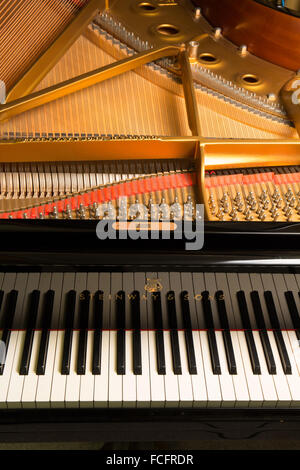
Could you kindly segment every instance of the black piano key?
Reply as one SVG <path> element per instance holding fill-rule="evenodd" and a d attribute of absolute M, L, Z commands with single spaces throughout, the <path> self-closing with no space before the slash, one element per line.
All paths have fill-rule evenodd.
<path fill-rule="evenodd" d="M 274 335 L 279 354 L 283 369 L 285 374 L 292 374 L 292 370 L 291 365 L 286 348 L 285 343 L 283 338 L 277 313 L 273 298 L 272 291 L 264 291 L 264 295 L 269 316 Z"/>
<path fill-rule="evenodd" d="M 30 299 L 28 307 L 27 318 L 27 322 L 25 338 L 19 374 L 22 375 L 28 375 L 29 368 L 30 364 L 34 333 L 36 325 L 37 316 L 40 297 L 40 290 L 34 290 L 30 295 Z"/>
<path fill-rule="evenodd" d="M 161 296 L 160 292 L 156 292 L 152 294 L 153 309 L 154 315 L 154 322 L 156 341 L 157 365 L 158 374 L 165 375 L 166 373 L 165 352 L 164 343 L 163 328 L 162 313 Z"/>
<path fill-rule="evenodd" d="M 250 293 L 251 299 L 258 329 L 259 329 L 259 333 L 267 365 L 270 374 L 276 374 L 276 365 L 273 354 L 267 331 L 260 300 L 258 291 L 254 291 Z"/>
<path fill-rule="evenodd" d="M 130 301 L 131 309 L 131 314 L 133 330 L 133 371 L 135 375 L 142 375 L 142 363 L 141 340 L 141 330 L 140 307 L 140 295 L 138 291 L 134 291 L 131 295 Z"/>
<path fill-rule="evenodd" d="M 86 370 L 86 357 L 87 349 L 88 327 L 89 315 L 90 297 L 90 293 L 87 289 L 81 293 L 79 302 L 79 318 L 80 326 L 79 339 L 77 359 L 77 375 L 84 375 Z"/>
<path fill-rule="evenodd" d="M 183 319 L 183 323 L 185 330 L 185 338 L 187 353 L 189 372 L 192 376 L 193 375 L 197 374 L 197 370 L 194 345 L 192 330 L 191 318 L 189 302 L 189 295 L 187 291 L 183 291 L 180 296 L 181 300 L 181 306 Z"/>
<path fill-rule="evenodd" d="M 44 309 L 42 313 L 42 330 L 37 366 L 37 372 L 36 370 L 37 375 L 45 375 L 47 357 L 49 340 L 50 330 L 52 317 L 54 298 L 55 294 L 53 290 L 49 290 L 45 295 L 44 302 Z"/>
<path fill-rule="evenodd" d="M 175 298 L 175 292 L 170 290 L 167 294 L 167 305 L 169 326 L 170 332 L 171 346 L 172 352 L 173 372 L 177 375 L 182 374 L 181 362 L 179 345 L 178 330 L 177 320 Z"/>
<path fill-rule="evenodd" d="M 18 295 L 18 291 L 13 290 L 8 293 L 6 307 L 4 313 L 4 323 L 3 327 L 2 340 L 5 344 L 6 354 L 8 349 L 9 345 L 10 338 L 12 326 L 14 318 L 17 300 Z M 0 363 L 0 375 L 3 375 L 5 363 Z M 4 295 L 3 291 L 0 291 L 0 303 L 1 301 L 0 309 L 3 301 L 3 295 Z"/>
<path fill-rule="evenodd" d="M 209 330 L 207 331 L 208 337 L 209 347 L 213 373 L 218 375 L 221 374 L 221 369 L 219 357 L 216 340 L 215 331 L 212 312 L 211 305 L 209 297 L 209 292 L 205 290 L 202 294 L 202 304 L 203 308 L 206 327 Z"/>
<path fill-rule="evenodd" d="M 126 371 L 126 364 L 125 333 L 125 291 L 119 291 L 116 296 L 116 306 L 117 328 L 117 374 L 121 375 L 125 375 Z"/>
<path fill-rule="evenodd" d="M 101 360 L 102 340 L 103 318 L 103 291 L 100 290 L 95 293 L 94 298 L 94 326 L 93 349 L 92 370 L 92 374 L 97 375 L 101 375 Z"/>
<path fill-rule="evenodd" d="M 226 355 L 228 368 L 229 373 L 233 375 L 237 375 L 237 369 L 235 357 L 232 342 L 230 330 L 223 291 L 217 291 L 215 295 L 221 327 L 223 331 L 222 332 Z"/>
<path fill-rule="evenodd" d="M 300 340 L 300 319 L 299 314 L 294 297 L 293 292 L 291 291 L 287 291 L 286 293 L 285 291 L 285 296 L 287 303 L 293 326 L 298 340 Z"/>
<path fill-rule="evenodd" d="M 67 296 L 65 310 L 65 330 L 64 337 L 63 352 L 61 372 L 62 375 L 69 375 L 70 371 L 70 366 L 72 345 L 74 322 L 75 311 L 76 299 L 76 290 L 72 290 L 67 293 Z"/>
<path fill-rule="evenodd" d="M 261 374 L 261 370 L 259 360 L 255 343 L 252 331 L 248 308 L 246 300 L 244 291 L 240 291 L 236 293 L 241 317 L 243 326 L 248 349 L 249 354 L 252 368 L 253 374 Z"/>

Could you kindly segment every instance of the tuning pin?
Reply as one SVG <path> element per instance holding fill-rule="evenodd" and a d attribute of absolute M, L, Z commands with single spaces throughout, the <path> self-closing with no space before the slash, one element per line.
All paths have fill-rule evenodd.
<path fill-rule="evenodd" d="M 234 201 L 238 204 L 241 200 L 241 195 L 240 191 L 237 191 L 236 195 L 234 199 Z"/>
<path fill-rule="evenodd" d="M 223 207 L 224 213 L 228 213 L 229 211 L 229 204 L 228 202 L 224 202 L 223 205 Z"/>
<path fill-rule="evenodd" d="M 69 204 L 67 204 L 65 209 L 65 213 L 64 214 L 66 219 L 72 219 L 72 212 Z"/>
<path fill-rule="evenodd" d="M 285 216 L 286 216 L 288 221 L 290 220 L 292 213 L 292 209 L 288 208 L 289 209 L 285 212 Z"/>
<path fill-rule="evenodd" d="M 77 212 L 78 213 L 78 217 L 81 219 L 85 219 L 86 215 L 86 213 L 84 205 L 81 203 Z"/>
<path fill-rule="evenodd" d="M 267 210 L 269 206 L 270 201 L 267 199 L 266 199 L 263 204 L 264 211 L 265 210 Z"/>
<path fill-rule="evenodd" d="M 235 215 L 236 217 L 237 212 L 238 211 L 234 208 L 233 207 L 229 215 L 232 219 Z"/>
<path fill-rule="evenodd" d="M 289 202 L 289 206 L 292 207 L 294 207 L 296 202 L 296 199 L 293 195 Z"/>
<path fill-rule="evenodd" d="M 220 202 L 224 204 L 225 203 L 228 201 L 228 193 L 226 192 L 224 192 L 222 198 L 221 197 Z"/>
<path fill-rule="evenodd" d="M 250 210 L 246 215 L 245 213 L 245 217 L 246 221 L 252 221 L 253 220 L 253 216 L 251 215 Z"/>
<path fill-rule="evenodd" d="M 219 218 L 220 221 L 223 221 L 224 219 L 224 213 L 222 207 L 220 207 L 219 211 L 216 216 L 218 218 Z"/>
<path fill-rule="evenodd" d="M 261 221 L 264 221 L 266 217 L 266 213 L 262 210 L 259 214 L 258 216 Z"/>
<path fill-rule="evenodd" d="M 288 187 L 288 191 L 285 193 L 285 197 L 288 201 L 293 197 L 293 193 L 290 187 Z"/>
<path fill-rule="evenodd" d="M 57 206 L 53 206 L 53 210 L 52 211 L 49 215 L 50 217 L 54 219 L 58 219 L 58 215 Z"/>
<path fill-rule="evenodd" d="M 259 198 L 260 198 L 260 199 L 263 203 L 267 198 L 267 193 L 265 189 L 262 189 L 262 191 Z"/>
<path fill-rule="evenodd" d="M 288 212 L 289 208 L 289 206 L 287 202 L 282 209 L 282 211 L 286 214 Z"/>

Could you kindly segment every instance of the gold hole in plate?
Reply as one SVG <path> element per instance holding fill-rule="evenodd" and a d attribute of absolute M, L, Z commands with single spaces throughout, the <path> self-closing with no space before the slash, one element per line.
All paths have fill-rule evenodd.
<path fill-rule="evenodd" d="M 213 64 L 217 62 L 218 60 L 218 58 L 212 54 L 210 53 L 201 53 L 200 57 L 199 55 L 199 60 L 207 64 Z"/>
<path fill-rule="evenodd" d="M 153 4 L 149 2 L 142 2 L 138 4 L 139 8 L 143 10 L 145 13 L 148 12 L 150 12 L 149 13 L 154 11 L 157 10 L 157 7 Z"/>
<path fill-rule="evenodd" d="M 161 24 L 156 27 L 157 32 L 164 36 L 173 36 L 177 35 L 180 31 L 180 30 L 177 26 L 170 24 Z"/>
<path fill-rule="evenodd" d="M 255 85 L 259 84 L 260 80 L 256 75 L 252 74 L 244 74 L 241 76 L 241 80 L 242 80 L 244 84 L 251 85 Z"/>

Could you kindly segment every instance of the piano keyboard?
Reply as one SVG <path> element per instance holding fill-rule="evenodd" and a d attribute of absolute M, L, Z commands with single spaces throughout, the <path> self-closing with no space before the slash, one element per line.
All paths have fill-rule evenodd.
<path fill-rule="evenodd" d="M 300 321 L 300 275 L 287 274 L 174 272 L 83 273 L 2 273 L 0 277 L 0 302 L 1 338 L 6 347 L 6 358 L 0 369 L 0 404 L 1 408 L 92 407 L 98 408 L 223 407 L 300 407 L 300 347 L 299 343 Z"/>

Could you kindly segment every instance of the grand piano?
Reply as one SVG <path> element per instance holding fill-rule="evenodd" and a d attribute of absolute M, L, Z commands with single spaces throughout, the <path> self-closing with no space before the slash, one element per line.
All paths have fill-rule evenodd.
<path fill-rule="evenodd" d="M 300 178 L 298 89 L 300 14 L 298 2 L 207 0 L 151 0 L 144 2 L 133 0 L 4 0 L 0 6 L 0 230 L 2 242 L 0 252 L 0 441 L 114 440 L 259 439 L 295 437 L 300 429 Z"/>

